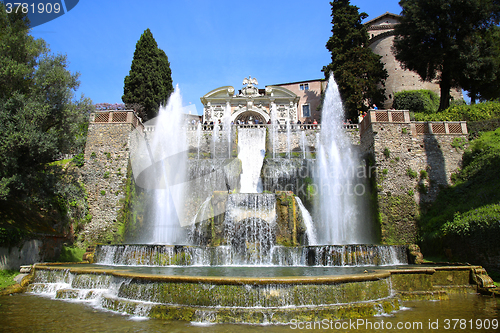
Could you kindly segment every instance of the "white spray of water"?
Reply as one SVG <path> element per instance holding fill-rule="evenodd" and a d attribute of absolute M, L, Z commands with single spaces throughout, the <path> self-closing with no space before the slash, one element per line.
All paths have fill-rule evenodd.
<path fill-rule="evenodd" d="M 344 112 L 338 87 L 332 75 L 329 80 L 324 102 L 322 114 L 322 127 L 318 142 L 317 158 L 319 179 L 317 181 L 319 188 L 320 217 L 315 219 L 319 244 L 356 244 L 370 242 L 370 224 L 368 220 L 362 218 L 364 187 L 358 186 L 357 169 L 360 165 L 358 156 L 353 150 L 352 145 L 342 127 L 344 119 Z"/>
<path fill-rule="evenodd" d="M 187 153 L 187 147 L 185 131 L 183 127 L 182 100 L 179 88 L 177 86 L 166 106 L 161 106 L 157 118 L 157 125 L 151 143 L 151 151 L 158 185 L 155 191 L 155 214 L 153 222 L 153 233 L 152 242 L 163 244 L 177 244 L 184 241 L 184 232 L 181 226 L 184 222 L 183 215 L 185 192 L 184 188 Z"/>

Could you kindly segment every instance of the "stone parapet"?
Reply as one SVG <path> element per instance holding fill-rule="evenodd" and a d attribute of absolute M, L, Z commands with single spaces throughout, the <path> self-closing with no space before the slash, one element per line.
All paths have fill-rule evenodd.
<path fill-rule="evenodd" d="M 467 129 L 466 122 L 416 122 L 410 121 L 409 112 L 405 110 L 399 111 L 379 111 L 371 110 L 360 124 L 360 146 L 362 153 L 373 158 L 373 167 L 376 171 L 375 176 L 376 194 L 382 233 L 382 241 L 389 244 L 396 243 L 413 243 L 417 235 L 417 228 L 416 221 L 421 207 L 433 202 L 441 189 L 451 184 L 451 177 L 461 165 L 464 146 L 467 141 Z M 458 141 L 464 144 L 457 145 Z"/>

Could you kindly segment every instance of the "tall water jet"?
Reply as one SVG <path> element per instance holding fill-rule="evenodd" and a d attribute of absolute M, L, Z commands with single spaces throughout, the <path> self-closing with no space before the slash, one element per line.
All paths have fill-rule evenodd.
<path fill-rule="evenodd" d="M 303 159 L 307 158 L 306 157 L 306 141 L 305 132 L 303 131 L 301 131 L 301 144 Z"/>
<path fill-rule="evenodd" d="M 202 125 L 200 121 L 197 125 L 196 135 L 197 137 L 197 158 L 199 161 L 200 157 L 200 145 L 201 139 Z"/>
<path fill-rule="evenodd" d="M 223 121 L 223 126 L 227 142 L 228 148 L 228 153 L 227 158 L 231 158 L 231 107 L 229 103 L 227 103 L 224 114 Z"/>
<path fill-rule="evenodd" d="M 286 141 L 287 147 L 287 158 L 290 159 L 291 157 L 291 124 L 289 120 L 286 120 L 287 138 L 286 136 L 287 143 Z"/>
<path fill-rule="evenodd" d="M 216 122 L 218 121 L 214 121 L 212 135 L 212 140 L 213 148 L 212 159 L 217 158 L 217 143 L 219 140 L 219 133 L 220 125 Z"/>
<path fill-rule="evenodd" d="M 271 109 L 270 120 L 271 118 L 271 132 L 272 152 L 272 157 L 276 159 L 276 152 L 278 148 L 277 139 L 278 141 L 278 135 L 277 113 L 277 109 L 276 104 L 273 103 Z"/>
<path fill-rule="evenodd" d="M 153 243 L 170 244 L 182 243 L 184 239 L 184 231 L 182 227 L 184 214 L 183 214 L 185 194 L 184 186 L 187 155 L 186 133 L 183 125 L 182 100 L 179 88 L 177 86 L 166 106 L 161 106 L 157 118 L 156 128 L 150 144 L 152 161 L 155 173 L 156 187 L 154 197 L 154 215 L 151 239 Z"/>
<path fill-rule="evenodd" d="M 360 165 L 359 158 L 354 150 L 350 141 L 342 127 L 344 119 L 344 112 L 340 95 L 333 75 L 331 75 L 328 84 L 323 105 L 322 118 L 322 126 L 318 142 L 318 165 L 317 180 L 319 196 L 319 218 L 315 218 L 319 244 L 351 244 L 370 243 L 374 241 L 371 236 L 371 222 L 363 218 L 365 186 L 357 178 Z"/>

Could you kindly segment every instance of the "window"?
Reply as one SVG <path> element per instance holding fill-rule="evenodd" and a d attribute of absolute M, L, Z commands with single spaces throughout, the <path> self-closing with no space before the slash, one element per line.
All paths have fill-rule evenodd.
<path fill-rule="evenodd" d="M 309 90 L 309 86 L 308 83 L 304 83 L 306 84 L 300 84 L 299 86 L 300 90 Z"/>
<path fill-rule="evenodd" d="M 310 105 L 308 104 L 304 104 L 306 105 L 302 105 L 302 117 L 308 117 L 312 116 L 310 114 Z"/>

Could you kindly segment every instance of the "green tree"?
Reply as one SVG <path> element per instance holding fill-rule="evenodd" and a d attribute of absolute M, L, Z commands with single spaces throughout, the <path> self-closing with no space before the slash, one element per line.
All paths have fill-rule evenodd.
<path fill-rule="evenodd" d="M 0 35 L 0 117 L 0 176 L 0 199 L 6 199 L 12 189 L 25 193 L 38 172 L 44 168 L 45 164 L 54 160 L 64 154 L 83 152 L 82 124 L 87 121 L 92 105 L 91 101 L 83 97 L 78 101 L 73 100 L 73 92 L 79 85 L 78 74 L 68 72 L 66 55 L 51 55 L 43 39 L 36 40 L 29 35 L 29 22 L 24 14 L 6 14 L 4 5 L 0 3 L 0 21 L 2 25 Z"/>
<path fill-rule="evenodd" d="M 332 62 L 322 69 L 327 79 L 332 72 L 336 80 L 346 111 L 346 118 L 357 119 L 358 110 L 367 110 L 367 104 L 381 104 L 385 99 L 385 91 L 382 87 L 388 75 L 381 61 L 381 57 L 377 55 L 368 47 L 369 37 L 366 28 L 361 21 L 369 16 L 365 13 L 359 13 L 359 8 L 350 4 L 350 0 L 335 0 L 330 3 L 332 10 L 332 35 L 325 46 L 331 53 Z"/>
<path fill-rule="evenodd" d="M 468 91 L 468 95 L 471 99 L 471 104 L 475 104 L 477 100 L 486 101 L 500 98 L 500 27 L 496 26 L 492 26 L 488 29 L 477 33 L 465 46 L 470 48 L 470 51 L 463 54 L 462 59 L 465 69 L 461 72 L 460 85 L 463 89 Z"/>
<path fill-rule="evenodd" d="M 394 51 L 397 60 L 401 62 L 404 68 L 414 71 L 425 81 L 438 80 L 441 93 L 439 111 L 448 108 L 450 101 L 450 88 L 458 88 L 461 83 L 462 72 L 467 70 L 466 64 L 472 61 L 470 43 L 474 43 L 477 33 L 490 27 L 498 21 L 499 11 L 499 2 L 494 0 L 402 0 L 399 3 L 402 8 L 400 22 L 395 29 Z"/>
<path fill-rule="evenodd" d="M 166 103 L 173 90 L 170 65 L 168 58 L 164 51 L 159 48 L 150 30 L 146 29 L 137 43 L 129 75 L 125 77 L 124 84 L 124 94 L 122 98 L 123 102 L 130 105 L 139 105 L 140 116 L 145 120 L 151 119 L 157 115 L 160 105 Z"/>

